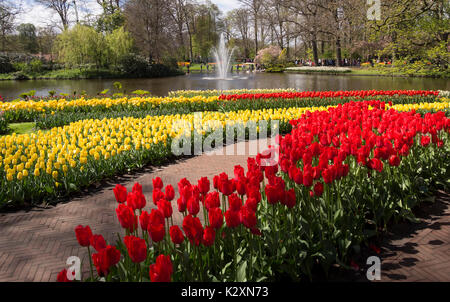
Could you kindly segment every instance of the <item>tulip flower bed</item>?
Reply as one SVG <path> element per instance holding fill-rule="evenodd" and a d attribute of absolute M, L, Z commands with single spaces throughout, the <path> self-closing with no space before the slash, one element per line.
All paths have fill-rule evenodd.
<path fill-rule="evenodd" d="M 148 163 L 156 164 L 173 159 L 174 155 L 171 151 L 172 140 L 185 134 L 186 129 L 176 123 L 184 119 L 194 132 L 194 114 L 166 116 L 148 116 L 144 118 L 122 118 L 98 120 L 84 120 L 62 127 L 53 128 L 49 131 L 20 135 L 14 134 L 0 137 L 1 152 L 0 157 L 0 208 L 7 205 L 19 205 L 25 202 L 33 204 L 66 196 L 71 192 L 78 191 L 94 182 L 135 168 L 139 168 Z M 260 121 L 279 120 L 281 133 L 290 130 L 289 120 L 300 118 L 306 111 L 327 110 L 326 106 L 317 108 L 294 108 L 273 110 L 243 111 L 223 113 L 215 112 L 204 112 L 202 118 L 202 128 L 195 129 L 203 139 L 212 131 L 221 128 L 225 131 L 227 123 L 234 121 L 238 124 L 245 124 L 250 121 Z"/>
<path fill-rule="evenodd" d="M 185 97 L 202 96 L 207 97 L 224 95 L 245 94 L 273 93 L 298 92 L 294 89 L 236 89 L 234 90 L 184 90 L 170 91 L 168 95 L 170 97 Z"/>
<path fill-rule="evenodd" d="M 74 230 L 80 245 L 87 247 L 92 263 L 90 277 L 83 280 L 96 281 L 103 277 L 105 281 L 253 281 L 300 280 L 313 277 L 319 269 L 327 273 L 334 263 L 346 268 L 353 254 L 373 236 L 385 230 L 390 223 L 403 219 L 414 219 L 412 210 L 424 196 L 438 186 L 448 189 L 450 121 L 443 112 L 420 114 L 414 112 L 399 112 L 393 109 L 385 110 L 383 103 L 353 102 L 323 111 L 308 112 L 290 123 L 293 128 L 290 134 L 278 138 L 279 148 L 272 147 L 270 151 L 279 153 L 279 162 L 270 161 L 269 151 L 247 160 L 247 173 L 242 166 L 236 166 L 232 178 L 223 173 L 214 177 L 212 183 L 206 178 L 201 178 L 195 185 L 183 178 L 178 184 L 179 198 L 175 197 L 174 188 L 170 185 L 164 187 L 162 179 L 154 178 L 152 200 L 157 209 L 145 210 L 149 196 L 145 197 L 139 184 L 135 185 L 130 193 L 119 184 L 114 190 L 118 205 L 116 210 L 117 218 L 124 231 L 124 237 L 119 234 L 117 245 L 108 245 L 101 235 L 93 235 L 89 227 L 79 226 Z M 181 227 L 173 224 L 174 207 L 183 216 Z M 64 269 L 58 276 L 58 281 L 67 281 L 67 273 Z M 96 251 L 91 254 L 90 246 Z"/>
<path fill-rule="evenodd" d="M 144 117 L 148 115 L 168 115 L 182 113 L 188 113 L 208 111 L 218 111 L 225 112 L 230 111 L 272 109 L 296 107 L 312 107 L 336 105 L 345 103 L 355 100 L 372 100 L 376 97 L 379 100 L 394 104 L 405 104 L 435 102 L 440 92 L 428 91 L 355 91 L 351 92 L 292 92 L 261 94 L 247 94 L 214 96 L 208 97 L 204 96 L 164 98 L 136 97 L 126 98 L 104 98 L 64 100 L 66 99 L 43 101 L 24 101 L 9 103 L 0 103 L 0 110 L 5 110 L 5 118 L 9 123 L 18 122 L 29 122 L 36 121 L 39 128 L 44 129 L 66 125 L 72 122 L 85 119 L 98 119 L 118 117 Z"/>
<path fill-rule="evenodd" d="M 368 91 L 316 91 L 294 92 L 269 93 L 251 94 L 220 95 L 219 99 L 231 100 L 246 99 L 256 100 L 259 99 L 264 99 L 279 98 L 286 99 L 309 98 L 346 98 L 350 97 L 355 98 L 378 97 L 391 96 L 389 97 L 410 96 L 439 96 L 439 91 L 399 90 L 390 91 L 376 90 L 370 90 Z"/>

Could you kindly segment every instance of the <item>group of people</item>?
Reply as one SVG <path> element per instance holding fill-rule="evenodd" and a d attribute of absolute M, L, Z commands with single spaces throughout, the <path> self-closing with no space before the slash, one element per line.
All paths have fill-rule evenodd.
<path fill-rule="evenodd" d="M 352 59 L 344 58 L 343 60 L 342 58 L 340 66 L 360 66 L 361 64 L 361 60 L 359 59 Z M 336 66 L 336 59 L 318 59 L 318 64 L 317 66 Z M 309 59 L 298 59 L 294 61 L 295 65 L 310 66 L 316 66 L 316 65 L 314 61 Z"/>

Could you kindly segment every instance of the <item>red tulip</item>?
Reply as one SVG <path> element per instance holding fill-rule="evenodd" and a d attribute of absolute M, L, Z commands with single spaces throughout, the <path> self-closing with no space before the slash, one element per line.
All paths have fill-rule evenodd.
<path fill-rule="evenodd" d="M 240 223 L 241 223 L 246 227 L 250 229 L 252 229 L 256 226 L 257 222 L 257 220 L 255 212 L 251 209 L 245 206 L 244 206 L 240 209 L 239 213 L 239 217 Z"/>
<path fill-rule="evenodd" d="M 184 213 L 186 211 L 187 207 L 187 200 L 185 203 L 184 201 L 181 197 L 177 200 L 178 210 L 180 213 Z"/>
<path fill-rule="evenodd" d="M 139 263 L 144 261 L 147 257 L 147 246 L 144 239 L 139 238 L 134 236 L 125 236 L 124 239 L 124 243 L 127 248 L 129 256 L 134 263 Z"/>
<path fill-rule="evenodd" d="M 173 210 L 171 203 L 169 201 L 162 199 L 157 202 L 157 204 L 158 210 L 163 214 L 165 218 L 169 218 L 172 216 Z"/>
<path fill-rule="evenodd" d="M 173 273 L 173 266 L 169 256 L 161 255 L 159 255 L 156 260 L 155 264 L 150 265 L 150 271 L 149 273 L 151 282 L 169 282 L 171 281 L 171 277 Z"/>
<path fill-rule="evenodd" d="M 156 177 L 156 178 L 152 180 L 154 190 L 157 189 L 162 190 L 164 186 L 163 187 L 163 182 L 161 178 L 160 177 Z"/>
<path fill-rule="evenodd" d="M 90 240 L 93 234 L 89 226 L 84 227 L 81 225 L 80 225 L 76 227 L 75 230 L 76 237 L 81 247 L 88 247 L 90 244 Z"/>
<path fill-rule="evenodd" d="M 92 255 L 93 264 L 94 264 L 96 268 L 99 275 L 99 276 L 103 277 L 108 275 L 110 267 L 114 266 L 120 261 L 120 257 L 121 255 L 119 250 L 114 246 L 112 246 L 108 245 L 105 249 L 103 249 L 97 253 Z"/>
<path fill-rule="evenodd" d="M 200 243 L 202 239 L 204 230 L 202 225 L 198 217 L 193 217 L 192 215 L 188 215 L 184 218 L 183 223 L 183 229 L 186 235 L 191 242 L 192 243 L 198 246 Z"/>
<path fill-rule="evenodd" d="M 163 240 L 165 235 L 165 228 L 164 224 L 150 224 L 148 230 L 148 231 L 153 242 L 157 243 Z"/>
<path fill-rule="evenodd" d="M 252 211 L 256 212 L 258 207 L 258 203 L 256 199 L 251 197 L 250 199 L 249 197 L 245 203 L 245 207 L 247 207 L 251 209 Z"/>
<path fill-rule="evenodd" d="M 187 204 L 187 208 L 189 213 L 190 214 L 194 216 L 195 216 L 199 213 L 200 207 L 199 201 L 193 197 L 191 197 L 188 202 Z"/>
<path fill-rule="evenodd" d="M 322 195 L 324 191 L 324 186 L 321 182 L 317 182 L 314 187 L 314 195 L 318 197 L 322 196 Z"/>
<path fill-rule="evenodd" d="M 285 197 L 283 203 L 285 205 L 290 209 L 294 208 L 296 204 L 296 194 L 294 189 L 291 189 L 286 192 Z"/>
<path fill-rule="evenodd" d="M 389 159 L 389 162 L 390 166 L 396 167 L 400 165 L 401 160 L 400 159 L 397 155 L 391 155 Z"/>
<path fill-rule="evenodd" d="M 107 247 L 106 242 L 103 236 L 101 235 L 92 235 L 91 239 L 90 240 L 90 245 L 97 251 L 99 251 Z"/>
<path fill-rule="evenodd" d="M 230 209 L 233 211 L 239 211 L 242 206 L 242 201 L 237 195 L 233 193 L 228 198 Z"/>
<path fill-rule="evenodd" d="M 228 210 L 225 213 L 225 218 L 227 226 L 227 227 L 232 228 L 234 228 L 240 225 L 240 221 L 239 212 Z"/>
<path fill-rule="evenodd" d="M 134 213 L 133 209 L 123 204 L 119 204 L 118 208 L 116 209 L 116 213 L 120 223 L 123 228 L 129 230 L 129 232 L 134 232 L 135 229 L 136 231 L 137 225 L 137 218 Z"/>
<path fill-rule="evenodd" d="M 274 205 L 280 201 L 279 187 L 273 185 L 267 184 L 265 188 L 265 192 L 267 199 L 268 203 Z"/>
<path fill-rule="evenodd" d="M 216 233 L 213 227 L 207 226 L 204 230 L 202 241 L 203 245 L 209 247 L 207 246 L 211 246 L 214 244 Z"/>
<path fill-rule="evenodd" d="M 169 185 L 166 186 L 165 191 L 165 199 L 169 201 L 172 201 L 175 197 L 175 192 L 173 186 L 169 184 Z"/>
<path fill-rule="evenodd" d="M 154 205 L 157 205 L 157 202 L 162 199 L 166 198 L 166 194 L 165 194 L 159 189 L 154 189 L 152 193 L 152 197 Z"/>
<path fill-rule="evenodd" d="M 208 193 L 205 199 L 205 206 L 208 211 L 212 210 L 211 209 L 220 207 L 220 199 L 219 194 L 217 191 L 213 191 L 213 192 Z"/>
<path fill-rule="evenodd" d="M 209 192 L 210 188 L 210 182 L 208 178 L 207 177 L 203 177 L 199 180 L 198 181 L 198 187 L 201 194 L 205 195 Z"/>
<path fill-rule="evenodd" d="M 421 137 L 421 145 L 424 147 L 428 146 L 431 142 L 431 140 L 429 136 L 425 135 Z"/>
<path fill-rule="evenodd" d="M 141 227 L 142 230 L 147 231 L 148 227 L 150 223 L 150 216 L 147 211 L 142 211 L 142 212 L 139 218 L 140 223 Z"/>
<path fill-rule="evenodd" d="M 185 239 L 183 234 L 181 230 L 178 226 L 171 226 L 169 231 L 171 239 L 174 244 L 181 244 L 184 240 Z"/>
<path fill-rule="evenodd" d="M 139 183 L 135 183 L 132 189 L 133 194 L 134 193 L 138 193 L 143 194 L 142 184 L 141 186 Z"/>
<path fill-rule="evenodd" d="M 144 208 L 146 204 L 146 200 L 144 195 L 138 190 L 129 193 L 127 197 L 127 205 L 134 210 L 139 210 Z"/>
<path fill-rule="evenodd" d="M 208 215 L 210 226 L 216 229 L 220 229 L 222 227 L 223 223 L 223 216 L 222 211 L 220 208 L 216 207 L 217 208 L 211 208 L 209 211 Z"/>
<path fill-rule="evenodd" d="M 113 190 L 116 200 L 118 203 L 122 203 L 126 202 L 127 198 L 127 189 L 123 186 L 119 184 L 113 189 Z"/>
<path fill-rule="evenodd" d="M 165 222 L 164 218 L 165 218 L 163 213 L 159 210 L 153 209 L 152 210 L 149 216 L 149 225 L 160 225 L 160 224 L 164 225 Z"/>

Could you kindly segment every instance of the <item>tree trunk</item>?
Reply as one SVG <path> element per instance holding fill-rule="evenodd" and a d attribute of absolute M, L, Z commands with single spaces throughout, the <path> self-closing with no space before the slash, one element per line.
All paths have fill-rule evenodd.
<path fill-rule="evenodd" d="M 319 65 L 318 58 L 318 52 L 317 41 L 316 36 L 314 36 L 311 42 L 313 51 L 313 56 L 315 65 L 317 66 Z"/>
<path fill-rule="evenodd" d="M 338 67 L 342 65 L 341 63 L 342 61 L 342 56 L 341 41 L 340 37 L 337 37 L 336 42 L 336 66 L 338 66 Z"/>
<path fill-rule="evenodd" d="M 258 27 L 257 12 L 255 12 L 254 17 L 255 18 L 254 23 L 255 39 L 255 56 L 257 55 L 258 51 Z"/>

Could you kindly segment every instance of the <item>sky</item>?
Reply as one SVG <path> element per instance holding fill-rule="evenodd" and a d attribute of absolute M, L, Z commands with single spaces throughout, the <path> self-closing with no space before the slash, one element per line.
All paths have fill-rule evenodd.
<path fill-rule="evenodd" d="M 24 23 L 31 23 L 37 26 L 44 26 L 54 24 L 59 24 L 60 19 L 58 15 L 52 11 L 37 3 L 33 0 L 18 0 L 22 2 L 22 6 L 23 12 L 17 17 L 16 22 L 17 24 Z M 239 2 L 236 0 L 211 0 L 211 2 L 217 4 L 221 10 L 225 13 L 230 10 L 239 7 Z M 100 13 L 101 9 L 95 0 L 86 0 L 86 7 L 82 6 L 77 9 L 79 9 L 80 19 L 86 16 L 86 9 L 94 12 L 95 13 Z"/>

